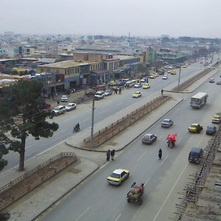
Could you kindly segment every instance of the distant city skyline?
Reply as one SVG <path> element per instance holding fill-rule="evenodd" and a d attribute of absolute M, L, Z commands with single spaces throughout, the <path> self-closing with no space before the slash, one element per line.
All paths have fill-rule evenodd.
<path fill-rule="evenodd" d="M 93 35 L 126 36 L 137 37 L 158 37 L 165 35 L 176 38 L 180 36 L 211 38 L 221 38 L 221 17 L 220 12 L 221 4 L 220 0 L 156 0 L 99 0 L 31 0 L 1 0 L 0 29 L 0 34 L 7 32 L 13 32 L 16 34 L 34 34 L 45 35 L 49 34 Z"/>

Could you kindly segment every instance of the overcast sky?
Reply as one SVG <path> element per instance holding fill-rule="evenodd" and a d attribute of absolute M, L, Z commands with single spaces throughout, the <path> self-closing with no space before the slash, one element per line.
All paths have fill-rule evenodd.
<path fill-rule="evenodd" d="M 185 36 L 198 37 L 221 38 L 221 0 L 0 0 L 1 13 L 0 14 L 0 34 L 9 31 L 19 34 L 67 34 L 90 35 L 98 35 L 129 36 L 145 36 L 157 37 L 162 35 L 168 35 L 171 37 Z"/>

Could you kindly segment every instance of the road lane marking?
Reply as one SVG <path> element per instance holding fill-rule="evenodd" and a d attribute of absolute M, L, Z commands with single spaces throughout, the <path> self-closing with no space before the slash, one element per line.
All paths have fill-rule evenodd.
<path fill-rule="evenodd" d="M 158 212 L 154 218 L 153 221 L 155 221 L 157 217 L 166 203 L 166 202 L 170 196 L 173 190 L 181 177 L 185 170 L 188 164 L 186 164 L 186 165 L 183 169 L 181 173 L 175 183 L 168 195 L 160 208 Z"/>
<path fill-rule="evenodd" d="M 114 220 L 116 221 L 120 218 L 121 214 L 119 214 L 117 218 Z"/>
<path fill-rule="evenodd" d="M 177 144 L 179 144 L 179 142 L 183 139 L 181 138 L 182 139 L 178 140 Z"/>
<path fill-rule="evenodd" d="M 75 221 L 81 220 L 79 219 L 90 209 L 92 208 L 90 207 L 89 207 L 78 217 Z"/>
<path fill-rule="evenodd" d="M 145 185 L 149 182 L 150 178 L 148 178 L 144 185 Z"/>
<path fill-rule="evenodd" d="M 160 166 L 163 164 L 166 159 L 167 159 L 168 156 L 168 154 L 160 164 Z"/>
<path fill-rule="evenodd" d="M 142 156 L 138 158 L 137 161 L 138 161 L 148 152 L 146 151 L 141 155 Z"/>

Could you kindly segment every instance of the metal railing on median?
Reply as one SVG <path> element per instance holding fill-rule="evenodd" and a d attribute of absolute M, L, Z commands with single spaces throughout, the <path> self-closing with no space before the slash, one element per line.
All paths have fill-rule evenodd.
<path fill-rule="evenodd" d="M 7 207 L 14 202 L 35 188 L 56 174 L 77 160 L 75 153 L 71 152 L 63 152 L 53 157 L 29 171 L 24 174 L 13 180 L 9 183 L 5 185 L 0 188 L 0 211 Z M 32 182 L 28 182 L 24 184 L 24 180 L 29 178 L 34 175 L 41 170 L 62 158 L 66 158 L 66 160 L 65 161 L 60 163 L 59 166 L 48 168 L 50 171 L 40 176 L 36 176 L 34 180 L 32 177 Z M 18 191 L 13 191 L 13 188 Z M 19 188 L 17 187 L 16 189 L 16 185 L 18 186 L 19 184 Z"/>
<path fill-rule="evenodd" d="M 171 98 L 170 96 L 159 96 L 151 101 L 132 112 L 123 117 L 110 125 L 101 130 L 100 130 L 94 134 L 93 143 L 92 145 L 91 140 L 90 136 L 89 138 L 84 139 L 84 144 L 91 147 L 96 147 L 100 145 L 119 133 L 123 130 L 131 125 L 152 111 Z"/>

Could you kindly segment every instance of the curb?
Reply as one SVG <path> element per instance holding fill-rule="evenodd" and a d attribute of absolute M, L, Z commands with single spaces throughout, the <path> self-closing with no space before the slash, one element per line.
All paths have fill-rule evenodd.
<path fill-rule="evenodd" d="M 32 221 L 37 221 L 40 217 L 43 214 L 49 209 L 53 206 L 63 198 L 70 193 L 81 183 L 94 173 L 99 169 L 99 167 L 96 163 L 97 167 L 96 169 L 95 169 L 86 176 L 80 181 L 73 186 L 73 187 L 63 194 L 56 200 L 47 207 L 40 213 L 31 220 Z"/>

